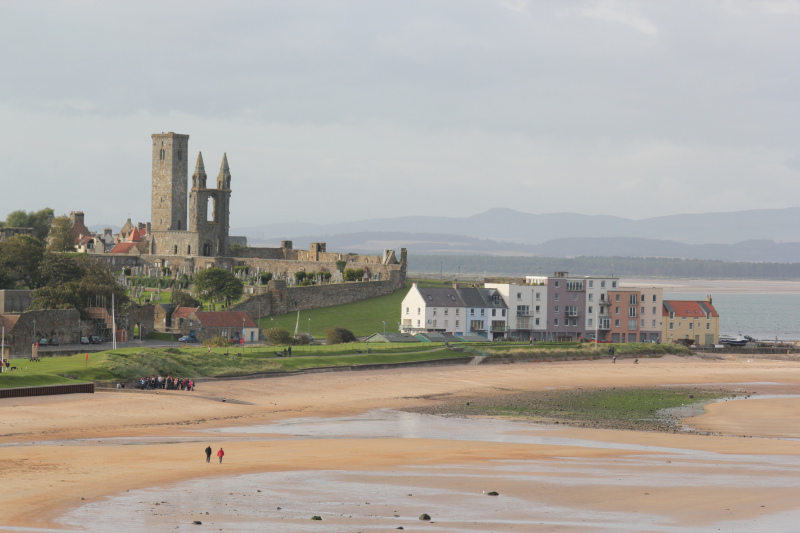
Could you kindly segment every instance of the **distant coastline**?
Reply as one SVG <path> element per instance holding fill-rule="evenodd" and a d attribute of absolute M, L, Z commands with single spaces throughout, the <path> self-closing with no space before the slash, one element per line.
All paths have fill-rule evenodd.
<path fill-rule="evenodd" d="M 692 279 L 665 279 L 629 278 L 620 278 L 620 283 L 622 287 L 637 286 L 662 287 L 665 293 L 682 293 L 705 292 L 711 295 L 720 293 L 737 294 L 773 294 L 800 293 L 800 281 L 741 280 L 724 279 L 720 280 Z"/>

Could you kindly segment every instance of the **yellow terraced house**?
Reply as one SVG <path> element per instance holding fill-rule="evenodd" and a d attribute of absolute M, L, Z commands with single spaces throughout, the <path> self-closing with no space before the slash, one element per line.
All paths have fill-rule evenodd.
<path fill-rule="evenodd" d="M 710 298 L 705 301 L 664 300 L 663 304 L 662 321 L 663 325 L 662 338 L 664 342 L 671 342 L 680 339 L 693 339 L 696 345 L 713 345 L 719 342 L 719 315 L 713 306 Z"/>

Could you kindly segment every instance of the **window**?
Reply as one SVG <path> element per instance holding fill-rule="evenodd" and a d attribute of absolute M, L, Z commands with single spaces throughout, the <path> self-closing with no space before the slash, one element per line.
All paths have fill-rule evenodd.
<path fill-rule="evenodd" d="M 669 325 L 669 329 L 672 330 L 674 329 L 674 322 L 670 322 Z"/>
<path fill-rule="evenodd" d="M 652 309 L 652 313 L 655 315 L 657 311 L 656 312 L 656 308 L 655 305 Z"/>
<path fill-rule="evenodd" d="M 444 327 L 447 328 L 449 327 L 449 322 L 450 321 L 446 320 L 444 322 Z"/>
<path fill-rule="evenodd" d="M 558 288 L 560 286 L 560 282 L 556 280 L 555 283 L 555 288 Z"/>
<path fill-rule="evenodd" d="M 420 321 L 418 318 L 417 323 L 417 327 L 420 327 Z"/>
<path fill-rule="evenodd" d="M 449 313 L 449 310 L 450 309 L 446 308 L 444 310 L 444 314 L 446 317 Z"/>
<path fill-rule="evenodd" d="M 538 326 L 540 325 L 540 320 L 539 318 L 535 318 L 535 325 Z"/>
<path fill-rule="evenodd" d="M 436 317 L 437 313 L 437 308 L 433 308 L 433 312 L 432 310 L 433 317 Z"/>
<path fill-rule="evenodd" d="M 433 321 L 433 324 L 432 324 L 434 328 L 437 327 L 437 321 L 435 318 Z"/>
<path fill-rule="evenodd" d="M 591 314 L 593 313 L 593 306 L 589 306 L 588 309 L 588 313 Z"/>
<path fill-rule="evenodd" d="M 582 281 L 567 281 L 566 286 L 568 291 L 583 291 L 584 286 Z"/>
<path fill-rule="evenodd" d="M 615 300 L 616 302 L 620 302 L 620 295 L 618 294 L 615 295 Z"/>
<path fill-rule="evenodd" d="M 481 316 L 485 316 L 485 310 L 483 307 L 481 310 Z"/>
<path fill-rule="evenodd" d="M 588 320 L 588 327 L 593 327 L 593 320 L 594 319 L 590 318 Z"/>
<path fill-rule="evenodd" d="M 637 308 L 635 307 L 630 307 L 629 310 L 629 317 L 631 317 L 632 318 L 637 316 Z"/>
<path fill-rule="evenodd" d="M 460 309 L 457 308 L 455 311 L 456 311 L 455 313 L 457 316 L 460 315 Z"/>
<path fill-rule="evenodd" d="M 573 294 L 573 300 L 576 301 L 578 300 L 578 293 L 576 292 L 574 293 Z"/>
<path fill-rule="evenodd" d="M 630 294 L 629 297 L 629 305 L 637 305 L 637 295 L 635 294 Z"/>
<path fill-rule="evenodd" d="M 642 319 L 641 320 L 640 326 L 643 328 L 645 327 L 645 321 L 646 320 Z"/>
<path fill-rule="evenodd" d="M 557 313 L 559 312 L 559 307 L 557 304 L 554 308 L 554 312 Z"/>
<path fill-rule="evenodd" d="M 506 315 L 506 309 L 502 309 L 501 312 L 501 314 L 504 318 Z"/>
<path fill-rule="evenodd" d="M 635 331 L 637 328 L 637 320 L 635 319 L 633 319 L 628 321 L 628 330 L 631 331 Z"/>
<path fill-rule="evenodd" d="M 418 315 L 422 314 L 421 313 L 421 308 L 418 308 Z"/>
<path fill-rule="evenodd" d="M 572 326 L 577 326 L 577 319 L 573 318 L 572 321 Z"/>
<path fill-rule="evenodd" d="M 620 321 L 621 320 L 617 319 L 615 321 L 615 327 L 620 327 Z"/>
<path fill-rule="evenodd" d="M 693 330 L 693 326 L 694 324 L 690 322 L 689 325 L 689 329 L 692 330 Z"/>
<path fill-rule="evenodd" d="M 559 321 L 558 318 L 554 318 L 554 324 L 552 325 L 557 326 L 559 325 Z"/>
<path fill-rule="evenodd" d="M 616 281 L 612 281 L 612 288 L 616 288 L 617 287 L 617 283 Z"/>
<path fill-rule="evenodd" d="M 710 330 L 710 323 L 706 323 L 706 330 Z"/>
<path fill-rule="evenodd" d="M 605 288 L 605 281 L 603 280 L 601 280 L 601 285 L 600 283 L 601 288 Z"/>
<path fill-rule="evenodd" d="M 593 288 L 593 280 L 589 280 L 588 282 L 588 286 L 589 288 Z"/>
<path fill-rule="evenodd" d="M 657 301 L 656 294 L 653 294 L 652 297 L 652 301 L 655 302 Z"/>
<path fill-rule="evenodd" d="M 193 320 L 189 320 L 189 327 L 193 327 Z"/>
<path fill-rule="evenodd" d="M 593 301 L 593 293 L 589 293 L 588 296 L 588 301 Z"/>
<path fill-rule="evenodd" d="M 645 307 L 641 307 L 641 315 L 644 315 L 645 313 Z"/>
<path fill-rule="evenodd" d="M 492 316 L 496 316 L 496 309 L 492 309 Z"/>
<path fill-rule="evenodd" d="M 578 316 L 578 310 L 577 306 L 565 306 L 565 316 L 575 317 Z"/>
<path fill-rule="evenodd" d="M 471 308 L 470 311 L 470 315 L 473 316 L 474 316 L 475 312 L 474 308 Z"/>
<path fill-rule="evenodd" d="M 521 300 L 521 296 L 522 296 L 521 292 L 518 292 L 517 295 L 517 300 Z"/>
<path fill-rule="evenodd" d="M 615 314 L 619 315 L 620 313 L 620 307 L 615 307 Z"/>
<path fill-rule="evenodd" d="M 675 315 L 674 311 L 670 311 L 669 313 L 669 317 L 671 320 L 674 319 Z"/>
<path fill-rule="evenodd" d="M 410 308 L 408 307 L 406 307 L 406 315 L 410 314 Z"/>
<path fill-rule="evenodd" d="M 536 300 L 539 301 L 540 301 L 541 294 L 538 291 L 535 296 Z"/>
<path fill-rule="evenodd" d="M 559 301 L 560 297 L 561 296 L 557 293 L 555 294 L 554 295 L 554 299 L 555 301 Z"/>
<path fill-rule="evenodd" d="M 518 305 L 517 308 L 517 316 L 525 316 L 529 315 L 529 306 L 525 305 Z"/>
<path fill-rule="evenodd" d="M 461 321 L 457 320 L 455 322 L 455 326 L 457 329 L 460 325 L 460 322 Z"/>
<path fill-rule="evenodd" d="M 709 319 L 711 318 L 711 313 L 707 311 L 706 314 L 706 318 Z"/>
<path fill-rule="evenodd" d="M 540 312 L 540 307 L 541 306 L 537 305 L 535 307 L 535 312 L 538 312 L 536 313 Z"/>

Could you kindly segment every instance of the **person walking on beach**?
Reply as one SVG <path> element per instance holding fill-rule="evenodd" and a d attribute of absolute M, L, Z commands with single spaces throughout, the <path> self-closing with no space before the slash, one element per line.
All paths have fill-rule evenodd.
<path fill-rule="evenodd" d="M 220 465 L 222 463 L 223 457 L 225 453 L 224 452 L 222 448 L 220 448 L 217 454 L 217 455 L 219 458 Z"/>
<path fill-rule="evenodd" d="M 213 451 L 209 444 L 209 446 L 205 449 L 207 463 L 210 462 L 210 458 Z"/>

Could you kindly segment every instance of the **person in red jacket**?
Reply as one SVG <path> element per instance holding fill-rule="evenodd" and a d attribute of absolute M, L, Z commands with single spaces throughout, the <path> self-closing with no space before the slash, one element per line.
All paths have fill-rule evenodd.
<path fill-rule="evenodd" d="M 220 463 L 222 463 L 222 460 L 225 453 L 224 452 L 222 448 L 220 448 L 217 454 Z"/>

